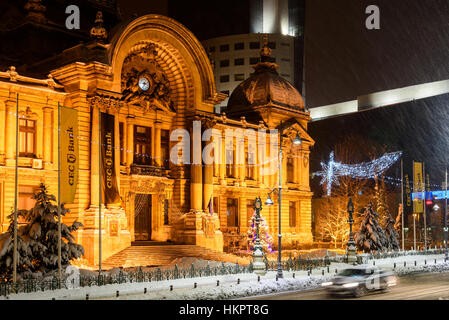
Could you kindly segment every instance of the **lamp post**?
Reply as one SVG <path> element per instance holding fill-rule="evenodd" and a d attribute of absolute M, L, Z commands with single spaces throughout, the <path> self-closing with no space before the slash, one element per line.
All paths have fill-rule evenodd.
<path fill-rule="evenodd" d="M 279 197 L 278 200 L 278 259 L 277 278 L 283 278 L 282 261 L 281 250 L 281 240 L 282 236 L 281 231 L 281 212 L 282 204 L 281 206 L 282 183 L 282 149 L 283 133 L 284 129 L 288 127 L 288 124 L 287 126 L 281 122 L 279 126 L 280 143 L 279 144 L 279 160 L 278 158 L 279 166 L 279 185 L 277 189 Z M 302 144 L 302 142 L 298 132 L 293 140 L 293 144 L 297 146 Z M 268 206 L 275 204 L 269 196 L 276 188 L 268 194 L 268 198 L 265 204 Z"/>
<path fill-rule="evenodd" d="M 448 177 L 447 172 L 447 168 L 446 166 L 445 175 L 445 206 L 444 225 L 444 235 L 445 253 L 445 262 L 449 261 L 448 260 L 448 249 L 447 245 L 448 239 L 448 235 L 447 216 L 447 186 L 448 182 L 447 179 Z"/>
<path fill-rule="evenodd" d="M 255 240 L 253 256 L 254 262 L 254 273 L 262 276 L 266 274 L 266 268 L 265 264 L 263 260 L 263 247 L 260 242 L 260 233 L 259 229 L 260 223 L 260 212 L 262 209 L 262 205 L 260 197 L 257 197 L 254 202 L 254 208 L 256 215 L 255 224 L 256 222 L 256 236 Z"/>
<path fill-rule="evenodd" d="M 348 202 L 348 206 L 347 210 L 349 215 L 349 217 L 348 221 L 350 229 L 349 234 L 349 239 L 347 245 L 347 263 L 354 264 L 356 264 L 357 260 L 356 249 L 356 245 L 353 237 L 352 226 L 354 221 L 353 218 L 354 207 L 352 201 L 351 197 Z"/>

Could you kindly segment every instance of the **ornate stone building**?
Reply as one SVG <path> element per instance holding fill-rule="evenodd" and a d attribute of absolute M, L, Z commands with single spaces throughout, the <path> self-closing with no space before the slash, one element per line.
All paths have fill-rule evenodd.
<path fill-rule="evenodd" d="M 13 68 L 0 73 L 0 202 L 0 220 L 3 233 L 8 225 L 7 216 L 14 205 L 15 135 L 16 107 L 19 103 L 19 208 L 27 208 L 33 205 L 29 197 L 41 182 L 47 183 L 52 193 L 57 194 L 58 142 L 58 104 L 77 110 L 79 136 L 75 138 L 79 145 L 79 181 L 74 203 L 66 204 L 71 211 L 64 219 L 70 222 L 77 220 L 85 225 L 77 232 L 76 239 L 86 250 L 85 258 L 96 264 L 99 256 L 100 150 L 100 117 L 101 113 L 113 116 L 114 165 L 119 193 L 118 200 L 106 203 L 102 194 L 102 258 L 105 259 L 138 241 L 156 240 L 197 245 L 222 251 L 245 245 L 254 198 L 260 196 L 265 199 L 268 192 L 277 186 L 278 173 L 261 174 L 260 168 L 277 163 L 277 156 L 269 151 L 260 152 L 252 138 L 238 135 L 227 144 L 226 138 L 203 140 L 202 147 L 217 145 L 213 152 L 224 161 L 216 164 L 195 163 L 194 159 L 201 156 L 195 148 L 195 121 L 201 122 L 202 131 L 212 127 L 217 132 L 240 129 L 267 130 L 277 128 L 281 122 L 290 124 L 284 133 L 282 224 L 284 244 L 312 243 L 311 222 L 311 198 L 308 163 L 309 149 L 314 143 L 307 133 L 309 114 L 305 112 L 302 98 L 293 86 L 277 74 L 275 64 L 266 61 L 268 47 L 262 47 L 262 60 L 255 68 L 255 73 L 238 87 L 230 97 L 228 114 L 214 115 L 214 107 L 227 97 L 216 91 L 212 69 L 205 50 L 191 32 L 173 19 L 157 15 L 143 16 L 126 25 L 119 25 L 108 34 L 102 23 L 102 17 L 100 13 L 91 32 L 92 40 L 65 50 L 61 53 L 34 63 L 31 69 L 49 73 L 48 79 L 41 80 L 23 76 Z M 276 196 L 273 192 L 274 207 L 264 207 L 262 212 L 274 236 L 278 225 Z M 192 163 L 173 164 L 169 154 L 180 145 L 191 151 Z M 300 147 L 293 146 L 291 141 L 299 133 L 302 143 Z M 191 141 L 173 133 L 180 131 L 190 132 Z M 233 158 L 233 164 L 224 164 L 228 158 Z"/>

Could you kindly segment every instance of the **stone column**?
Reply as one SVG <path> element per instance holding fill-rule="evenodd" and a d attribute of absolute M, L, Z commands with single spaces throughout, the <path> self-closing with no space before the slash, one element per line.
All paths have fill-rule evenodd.
<path fill-rule="evenodd" d="M 0 164 L 3 164 L 3 162 L 5 158 L 5 148 L 6 128 L 6 122 L 5 124 L 6 118 L 6 109 L 5 105 L 3 101 L 0 101 Z"/>
<path fill-rule="evenodd" d="M 6 103 L 6 156 L 7 166 L 14 166 L 15 162 L 15 156 L 16 134 L 16 101 L 8 100 Z"/>
<path fill-rule="evenodd" d="M 203 188 L 202 183 L 203 179 L 202 174 L 202 165 L 201 142 L 201 131 L 199 136 L 195 136 L 194 131 L 195 130 L 191 130 L 191 156 L 192 160 L 191 169 L 190 193 L 191 203 L 191 207 L 192 211 L 202 211 L 203 205 L 202 201 L 203 195 Z"/>
<path fill-rule="evenodd" d="M 221 143 L 221 155 L 220 153 L 221 158 L 220 165 L 219 163 L 220 178 L 219 180 L 221 185 L 225 185 L 226 183 L 226 150 L 225 139 L 225 135 L 223 134 L 219 143 Z"/>
<path fill-rule="evenodd" d="M 152 166 L 156 166 L 155 155 L 155 128 L 153 125 L 151 128 L 151 162 L 150 162 Z"/>
<path fill-rule="evenodd" d="M 99 132 L 99 120 L 100 122 L 99 113 L 99 107 L 96 105 L 92 107 L 91 142 L 91 199 L 90 203 L 91 207 L 99 207 L 99 189 L 100 185 L 99 178 L 99 173 L 100 169 L 99 164 L 100 157 L 99 148 L 100 139 Z"/>
<path fill-rule="evenodd" d="M 44 126 L 43 139 L 44 146 L 43 144 L 43 156 L 44 166 L 51 163 L 52 161 L 52 132 L 55 128 L 53 127 L 52 118 L 53 109 L 50 107 L 44 107 L 43 110 L 43 122 Z"/>
<path fill-rule="evenodd" d="M 282 151 L 282 178 L 282 187 L 285 188 L 287 187 L 287 183 L 288 179 L 287 180 L 288 175 L 287 168 L 287 154 L 286 150 L 283 150 L 287 148 L 284 148 Z"/>
<path fill-rule="evenodd" d="M 127 121 L 127 134 L 126 153 L 126 162 L 128 167 L 129 167 L 133 164 L 134 154 L 134 141 L 133 143 L 134 137 L 134 126 L 132 122 L 132 118 L 128 118 Z"/>
<path fill-rule="evenodd" d="M 40 111 L 36 122 L 36 157 L 37 159 L 41 159 L 43 158 L 44 140 L 44 124 L 42 120 L 43 118 L 43 113 L 44 112 Z"/>
<path fill-rule="evenodd" d="M 163 164 L 161 158 L 161 125 L 160 121 L 155 123 L 154 132 L 154 164 L 160 168 Z"/>
<path fill-rule="evenodd" d="M 236 159 L 238 159 L 236 164 L 238 172 L 237 176 L 238 176 L 239 185 L 241 186 L 245 186 L 246 171 L 245 168 L 245 151 L 244 136 L 240 136 L 242 137 L 236 137 L 236 150 L 237 156 L 236 154 Z"/>
<path fill-rule="evenodd" d="M 213 164 L 204 164 L 203 177 L 203 210 L 206 212 L 210 212 L 208 211 L 208 207 L 213 191 L 213 172 L 214 168 Z M 207 146 L 214 143 L 213 141 L 209 141 L 205 142 L 206 147 Z"/>

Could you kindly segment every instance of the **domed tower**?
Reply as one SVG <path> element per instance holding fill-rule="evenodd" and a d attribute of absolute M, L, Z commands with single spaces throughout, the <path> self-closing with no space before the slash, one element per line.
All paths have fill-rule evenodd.
<path fill-rule="evenodd" d="M 272 171 L 261 178 L 265 187 L 272 188 L 278 186 L 282 180 L 282 202 L 280 206 L 276 198 L 273 202 L 273 206 L 264 207 L 266 217 L 274 222 L 270 227 L 272 233 L 277 232 L 278 214 L 279 207 L 282 207 L 282 235 L 284 243 L 297 246 L 313 242 L 311 227 L 311 204 L 312 194 L 309 183 L 309 160 L 310 148 L 314 145 L 314 141 L 307 133 L 308 122 L 311 120 L 310 113 L 306 111 L 302 97 L 296 88 L 288 81 L 277 73 L 278 65 L 272 61 L 268 40 L 265 34 L 264 43 L 260 53 L 260 62 L 254 66 L 255 72 L 247 79 L 238 85 L 231 95 L 228 102 L 226 117 L 236 120 L 245 120 L 249 123 L 258 124 L 260 128 L 265 128 L 269 130 L 278 129 L 277 141 L 281 144 L 282 151 L 279 156 L 283 160 L 278 170 Z M 270 152 L 259 151 L 258 159 L 264 159 L 263 167 L 269 166 L 273 159 L 278 167 L 278 145 L 273 148 L 270 144 Z M 257 142 L 258 146 L 266 143 L 262 140 Z"/>
<path fill-rule="evenodd" d="M 279 75 L 277 71 L 279 67 L 276 63 L 272 62 L 271 54 L 271 50 L 268 46 L 268 39 L 266 34 L 264 37 L 264 44 L 260 52 L 260 62 L 254 66 L 255 71 L 233 91 L 229 99 L 226 113 L 227 117 L 239 119 L 242 115 L 246 117 L 247 121 L 256 122 L 263 121 L 270 127 L 275 126 L 282 120 L 293 117 L 297 117 L 306 119 L 309 118 L 309 114 L 305 112 L 304 102 L 298 90 L 288 81 Z M 272 123 L 274 114 L 278 114 L 279 121 Z"/>

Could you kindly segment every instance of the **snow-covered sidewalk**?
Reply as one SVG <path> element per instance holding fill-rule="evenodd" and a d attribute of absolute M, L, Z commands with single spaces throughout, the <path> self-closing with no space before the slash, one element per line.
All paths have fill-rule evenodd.
<path fill-rule="evenodd" d="M 332 263 L 329 267 L 315 268 L 310 276 L 307 271 L 284 272 L 284 278 L 276 280 L 276 271 L 270 271 L 258 281 L 257 274 L 239 274 L 157 281 L 158 282 L 128 283 L 71 289 L 65 289 L 24 294 L 13 294 L 7 297 L 0 297 L 0 299 L 21 300 L 38 300 L 55 299 L 86 300 L 88 294 L 88 299 L 102 299 L 159 300 L 163 299 L 172 300 L 186 300 L 209 299 L 213 300 L 228 299 L 296 290 L 301 290 L 317 288 L 323 282 L 327 281 L 338 272 L 349 266 L 343 263 Z M 449 272 L 449 263 L 444 263 L 444 255 L 439 255 L 410 255 L 391 258 L 370 260 L 367 264 L 378 266 L 383 269 L 395 271 L 399 276 L 421 272 Z"/>

